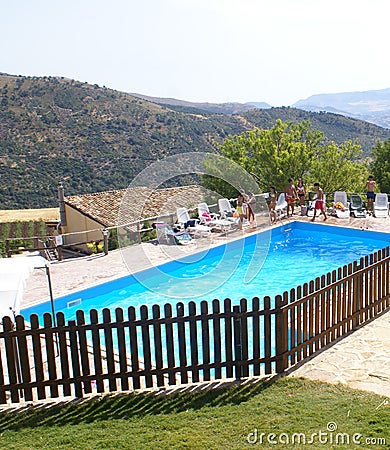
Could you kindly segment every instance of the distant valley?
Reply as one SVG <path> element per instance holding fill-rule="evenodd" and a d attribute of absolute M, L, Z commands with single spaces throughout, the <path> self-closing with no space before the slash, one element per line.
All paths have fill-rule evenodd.
<path fill-rule="evenodd" d="M 363 121 L 325 112 L 312 112 L 290 107 L 271 108 L 266 104 L 213 104 L 207 103 L 197 104 L 171 99 L 148 98 L 139 94 L 130 94 L 60 77 L 27 77 L 1 74 L 0 82 L 0 209 L 39 208 L 56 206 L 57 181 L 64 181 L 67 195 L 122 188 L 127 187 L 132 179 L 152 162 L 173 154 L 194 151 L 217 152 L 219 146 L 228 136 L 237 134 L 256 128 L 271 128 L 279 117 L 283 121 L 299 122 L 303 120 L 310 120 L 314 129 L 322 131 L 326 140 L 332 140 L 338 143 L 358 139 L 367 157 L 377 141 L 390 139 L 390 130 Z"/>

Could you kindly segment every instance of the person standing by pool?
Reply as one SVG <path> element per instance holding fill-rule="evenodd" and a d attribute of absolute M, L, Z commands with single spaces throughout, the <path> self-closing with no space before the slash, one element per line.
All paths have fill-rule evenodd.
<path fill-rule="evenodd" d="M 293 184 L 293 180 L 291 177 L 288 181 L 288 184 L 285 189 L 285 196 L 287 203 L 287 215 L 289 218 L 289 212 L 291 208 L 291 215 L 295 214 L 294 213 L 294 207 L 297 197 L 297 193 L 295 185 Z"/>
<path fill-rule="evenodd" d="M 242 230 L 244 218 L 244 204 L 245 198 L 242 192 L 240 192 L 237 198 L 236 203 L 236 212 L 239 216 L 239 229 Z"/>
<path fill-rule="evenodd" d="M 248 211 L 247 218 L 250 223 L 251 227 L 255 227 L 256 226 L 255 219 L 255 213 L 256 199 L 253 193 L 251 191 L 248 195 L 247 202 L 247 207 Z"/>
<path fill-rule="evenodd" d="M 277 202 L 277 192 L 274 186 L 270 186 L 270 190 L 267 203 L 268 204 L 269 214 L 271 222 L 271 223 L 275 223 L 276 221 L 276 213 L 275 209 Z"/>
<path fill-rule="evenodd" d="M 318 208 L 321 212 L 324 216 L 324 221 L 327 220 L 327 216 L 325 210 L 324 194 L 322 189 L 320 187 L 319 183 L 314 183 L 314 186 L 316 190 L 316 200 L 314 210 L 314 215 L 311 221 L 314 222 L 316 216 L 316 212 Z"/>
<path fill-rule="evenodd" d="M 376 183 L 372 175 L 370 175 L 366 183 L 366 187 L 367 193 L 366 192 L 367 200 L 367 208 L 370 214 L 374 213 L 373 212 L 373 204 L 375 200 L 375 193 Z"/>

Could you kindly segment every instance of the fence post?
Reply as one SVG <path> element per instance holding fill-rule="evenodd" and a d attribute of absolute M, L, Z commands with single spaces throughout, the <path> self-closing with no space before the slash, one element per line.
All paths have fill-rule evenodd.
<path fill-rule="evenodd" d="M 282 307 L 285 303 L 281 295 L 276 295 L 275 299 L 276 317 L 275 315 L 276 331 L 276 373 L 283 373 L 287 366 L 287 357 L 286 353 L 288 348 L 287 341 L 287 336 L 285 324 L 285 313 Z"/>
<path fill-rule="evenodd" d="M 11 253 L 10 246 L 10 242 L 7 238 L 5 242 L 6 248 L 6 257 L 9 258 L 12 256 Z"/>
<path fill-rule="evenodd" d="M 240 307 L 240 305 L 233 306 L 233 322 L 234 344 L 234 359 L 238 364 L 235 365 L 235 369 L 236 379 L 240 379 L 242 376 L 242 367 L 241 363 L 242 359 L 242 336 L 241 321 L 241 317 L 239 316 L 240 312 Z"/>
<path fill-rule="evenodd" d="M 362 273 L 355 275 L 354 282 L 353 302 L 352 305 L 352 314 L 353 318 L 352 323 L 352 329 L 354 329 L 359 325 L 360 319 L 360 314 L 362 298 L 361 298 L 363 282 L 362 284 Z M 354 263 L 354 271 L 355 273 L 362 269 L 362 257 L 359 265 L 356 260 Z"/>
<path fill-rule="evenodd" d="M 108 248 L 108 231 L 107 229 L 103 229 L 102 231 L 103 237 L 103 241 L 104 245 L 103 246 L 105 256 L 106 254 L 107 256 L 109 251 Z"/>

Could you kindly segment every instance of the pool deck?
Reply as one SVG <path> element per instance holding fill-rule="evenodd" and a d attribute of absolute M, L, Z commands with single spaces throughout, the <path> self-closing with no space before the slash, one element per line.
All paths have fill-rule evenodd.
<path fill-rule="evenodd" d="M 386 313 L 347 336 L 295 369 L 290 371 L 289 376 L 300 376 L 331 383 L 342 383 L 354 388 L 373 392 L 390 398 L 390 310 Z M 101 255 L 79 258 L 51 264 L 50 271 L 54 298 L 129 274 L 132 269 L 126 262 L 126 254 L 119 250 L 109 252 L 107 256 Z M 204 237 L 187 246 L 162 246 L 145 243 L 133 246 L 131 250 L 132 260 L 136 260 L 139 270 L 200 250 L 249 234 L 252 230 L 245 227 L 243 231 L 235 231 L 226 236 L 215 233 L 211 237 Z M 36 269 L 28 280 L 23 301 L 23 307 L 49 300 L 47 277 L 45 271 Z M 370 230 L 390 232 L 390 218 L 376 218 L 369 216 L 364 219 L 347 218 L 341 219 L 329 215 L 325 224 L 351 227 Z M 293 220 L 311 221 L 309 217 L 296 215 Z M 324 223 L 322 216 L 316 218 L 316 223 Z M 285 219 L 281 223 L 289 223 Z"/>

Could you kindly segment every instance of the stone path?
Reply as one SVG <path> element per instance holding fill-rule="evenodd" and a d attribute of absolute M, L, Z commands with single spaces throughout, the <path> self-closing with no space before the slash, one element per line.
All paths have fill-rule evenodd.
<path fill-rule="evenodd" d="M 351 387 L 374 392 L 390 398 L 390 310 L 380 317 L 344 338 L 334 345 L 321 353 L 292 372 L 289 376 L 301 376 L 332 383 L 342 383 Z M 124 259 L 124 254 L 120 251 L 112 251 L 106 256 L 96 256 L 67 261 L 50 265 L 54 297 L 56 297 L 119 277 L 129 275 L 129 268 Z M 131 248 L 132 255 L 136 257 L 138 269 L 182 256 L 191 251 L 220 243 L 227 239 L 219 235 L 209 239 L 203 238 L 196 241 L 193 247 L 157 246 L 150 244 L 142 244 Z M 25 306 L 41 301 L 49 300 L 46 275 L 43 270 L 36 270 L 28 281 L 24 298 Z M 380 219 L 369 216 L 365 219 L 339 219 L 330 216 L 325 223 L 342 226 L 347 226 L 380 231 L 390 231 L 390 218 Z M 229 239 L 239 237 L 249 231 L 243 231 L 230 234 Z M 308 221 L 307 217 L 294 216 L 294 219 Z M 315 219 L 319 223 L 323 223 L 322 217 Z"/>
<path fill-rule="evenodd" d="M 301 376 L 316 380 L 332 383 L 342 383 L 354 388 L 373 392 L 390 398 L 390 312 L 387 312 L 354 332 L 350 335 L 342 339 L 331 347 L 325 350 L 295 370 L 291 372 L 290 376 Z"/>

